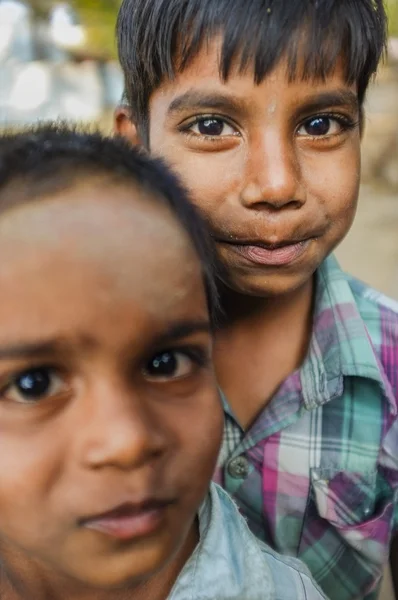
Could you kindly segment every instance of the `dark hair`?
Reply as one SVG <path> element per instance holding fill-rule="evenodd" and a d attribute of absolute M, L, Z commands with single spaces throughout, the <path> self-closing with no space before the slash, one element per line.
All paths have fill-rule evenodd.
<path fill-rule="evenodd" d="M 375 72 L 386 46 L 387 22 L 383 0 L 123 0 L 117 22 L 117 36 L 119 56 L 124 73 L 126 97 L 134 119 L 143 132 L 147 127 L 149 97 L 165 78 L 172 79 L 176 71 L 182 71 L 197 54 L 203 44 L 221 32 L 223 39 L 220 61 L 220 75 L 226 81 L 233 63 L 236 59 L 242 71 L 252 62 L 254 67 L 254 79 L 257 84 L 274 68 L 282 57 L 287 56 L 290 77 L 323 78 L 330 74 L 339 58 L 343 56 L 346 80 L 351 84 L 357 83 L 359 101 L 362 106 L 370 78 Z"/>
<path fill-rule="evenodd" d="M 108 178 L 116 183 L 131 184 L 150 193 L 156 201 L 166 204 L 189 237 L 201 263 L 210 315 L 214 322 L 218 307 L 218 299 L 216 287 L 216 261 L 214 248 L 208 229 L 193 205 L 189 202 L 185 191 L 177 179 L 161 160 L 150 158 L 132 147 L 125 139 L 104 137 L 99 133 L 79 132 L 62 124 L 46 124 L 15 134 L 6 134 L 0 137 L 0 213 L 14 206 L 70 188 L 84 178 L 97 175 Z"/>

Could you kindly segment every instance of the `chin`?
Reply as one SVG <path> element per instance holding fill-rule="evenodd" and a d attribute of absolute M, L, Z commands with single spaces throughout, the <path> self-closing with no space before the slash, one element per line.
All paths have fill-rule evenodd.
<path fill-rule="evenodd" d="M 152 547 L 138 549 L 134 552 L 127 548 L 120 547 L 113 555 L 105 555 L 86 564 L 81 563 L 70 569 L 70 576 L 85 587 L 106 591 L 126 589 L 130 590 L 140 586 L 164 568 L 169 561 L 172 552 L 169 547 Z"/>
<path fill-rule="evenodd" d="M 305 286 L 311 279 L 317 267 L 306 272 L 298 274 L 271 274 L 267 277 L 264 273 L 260 274 L 248 274 L 244 276 L 241 275 L 229 278 L 225 283 L 233 291 L 246 296 L 261 298 L 272 298 L 284 296 L 294 293 Z"/>
<path fill-rule="evenodd" d="M 78 574 L 76 578 L 84 588 L 96 590 L 99 592 L 114 592 L 124 590 L 130 591 L 138 588 L 154 576 L 157 572 L 161 570 L 165 563 L 149 566 L 143 569 L 138 569 L 134 568 L 137 565 L 131 564 L 122 569 L 119 565 L 114 568 L 112 564 L 108 565 L 107 568 L 102 569 L 96 573 L 90 572 Z M 132 573 L 132 566 L 134 569 Z"/>
<path fill-rule="evenodd" d="M 287 296 L 296 292 L 311 282 L 314 274 L 323 261 L 333 250 L 337 243 L 333 243 L 329 240 L 320 243 L 315 240 L 305 255 L 290 264 L 278 266 L 264 266 L 253 264 L 247 264 L 242 261 L 231 260 L 225 255 L 220 257 L 221 264 L 220 277 L 226 287 L 238 294 L 255 298 L 273 298 Z"/>

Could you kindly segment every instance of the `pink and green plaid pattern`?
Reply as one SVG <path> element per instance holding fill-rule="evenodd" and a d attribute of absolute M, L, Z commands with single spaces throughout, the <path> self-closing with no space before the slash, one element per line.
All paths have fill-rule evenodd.
<path fill-rule="evenodd" d="M 310 350 L 301 370 L 289 377 L 249 430 L 245 432 L 240 428 L 224 398 L 226 420 L 223 446 L 215 478 L 233 497 L 256 535 L 282 554 L 298 557 L 307 564 L 316 580 L 331 600 L 373 599 L 377 597 L 392 534 L 398 526 L 398 305 L 342 272 L 333 256 L 329 257 L 317 273 L 314 326 Z"/>

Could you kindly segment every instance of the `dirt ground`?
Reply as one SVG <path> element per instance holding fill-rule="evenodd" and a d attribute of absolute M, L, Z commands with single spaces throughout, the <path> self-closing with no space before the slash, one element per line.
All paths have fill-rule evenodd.
<path fill-rule="evenodd" d="M 338 249 L 336 253 L 343 267 L 348 271 L 386 294 L 398 300 L 398 193 L 376 184 L 363 184 L 360 199 L 357 216 L 351 231 Z"/>

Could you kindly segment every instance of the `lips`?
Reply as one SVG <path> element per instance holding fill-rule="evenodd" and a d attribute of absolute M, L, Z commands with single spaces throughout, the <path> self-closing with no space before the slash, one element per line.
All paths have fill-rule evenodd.
<path fill-rule="evenodd" d="M 299 259 L 305 252 L 313 239 L 308 238 L 303 240 L 293 240 L 281 242 L 277 244 L 267 243 L 260 241 L 242 241 L 237 239 L 233 240 L 218 240 L 218 243 L 230 248 L 236 253 L 253 263 L 260 265 L 273 266 L 286 266 Z"/>
<path fill-rule="evenodd" d="M 86 529 L 94 531 L 114 539 L 123 540 L 130 540 L 147 536 L 153 533 L 160 528 L 165 519 L 167 509 L 173 502 L 169 500 L 147 500 L 138 504 L 126 503 L 120 505 L 106 512 L 81 519 L 79 525 Z"/>

